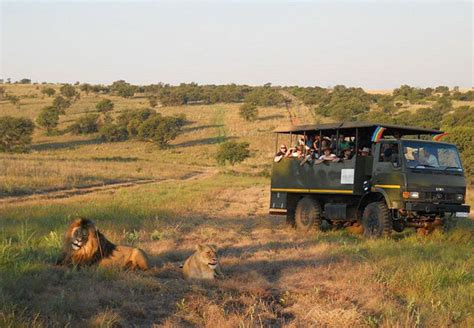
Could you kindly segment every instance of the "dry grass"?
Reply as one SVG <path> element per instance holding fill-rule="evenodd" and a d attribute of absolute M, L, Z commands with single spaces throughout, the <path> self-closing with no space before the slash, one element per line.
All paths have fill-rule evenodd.
<path fill-rule="evenodd" d="M 37 129 L 34 135 L 31 153 L 26 155 L 10 155 L 0 154 L 0 195 L 14 195 L 92 185 L 117 181 L 126 181 L 145 178 L 178 178 L 203 167 L 211 167 L 216 165 L 214 156 L 218 143 L 228 140 L 238 139 L 249 142 L 253 154 L 252 158 L 238 168 L 241 172 L 268 172 L 270 167 L 266 159 L 272 156 L 274 145 L 271 131 L 277 126 L 288 120 L 286 110 L 282 108 L 261 108 L 259 121 L 247 124 L 238 115 L 238 105 L 226 104 L 219 104 L 210 106 L 188 106 L 157 108 L 157 111 L 165 115 L 185 114 L 189 122 L 184 128 L 183 134 L 171 143 L 171 147 L 166 150 L 160 150 L 154 145 L 140 142 L 102 143 L 95 135 L 89 136 L 64 135 L 60 136 L 46 136 L 41 129 Z M 43 86 L 25 85 L 4 85 L 8 93 L 24 96 L 19 109 L 5 101 L 0 101 L 2 115 L 24 116 L 35 119 L 42 107 L 51 104 L 53 98 L 42 96 L 40 91 Z M 111 98 L 115 104 L 113 115 L 117 115 L 123 110 L 149 107 L 147 99 L 142 97 L 128 99 L 112 96 L 106 96 L 82 93 L 80 98 L 61 118 L 59 129 L 64 129 L 80 115 L 95 110 L 95 105 L 101 98 Z M 53 85 L 54 89 L 59 90 L 58 86 Z"/>
<path fill-rule="evenodd" d="M 156 109 L 163 114 L 185 113 L 190 122 L 168 150 L 159 150 L 152 145 L 138 142 L 100 143 L 93 137 L 64 136 L 50 137 L 36 131 L 32 153 L 0 156 L 0 191 L 10 195 L 140 178 L 168 179 L 158 183 L 71 197 L 0 205 L 0 326 L 13 327 L 86 326 L 109 327 L 132 326 L 199 327 L 308 326 L 339 327 L 412 327 L 473 326 L 473 243 L 474 225 L 472 220 L 463 220 L 455 231 L 445 235 L 435 234 L 424 239 L 408 231 L 387 240 L 370 241 L 344 231 L 300 235 L 285 225 L 284 218 L 268 216 L 270 159 L 274 151 L 273 128 L 290 121 L 285 108 L 261 108 L 259 121 L 247 123 L 238 116 L 238 105 L 217 104 L 209 106 L 183 106 Z M 107 237 L 116 243 L 133 245 L 142 248 L 149 254 L 154 267 L 147 273 L 97 269 L 73 270 L 55 267 L 53 263 L 59 252 L 62 234 L 72 217 L 78 215 L 92 219 Z M 198 244 L 211 242 L 218 245 L 222 263 L 227 279 L 210 283 L 191 283 L 183 280 L 179 266 Z M 249 141 L 253 157 L 233 168 L 217 168 L 213 157 L 218 144 L 225 140 Z M 51 98 L 42 99 L 36 86 L 13 85 L 10 92 L 21 95 L 37 94 L 37 98 L 22 98 L 20 109 L 0 101 L 2 113 L 34 118 L 42 106 L 51 102 Z M 64 118 L 60 128 L 66 127 L 80 113 L 92 109 L 100 97 L 83 95 Z M 116 113 L 127 108 L 143 108 L 147 106 L 146 98 L 121 99 L 113 98 L 116 102 Z M 192 172 L 207 172 L 190 179 Z"/>
<path fill-rule="evenodd" d="M 266 178 L 252 178 L 220 174 L 196 181 L 184 181 L 179 184 L 169 182 L 137 188 L 51 201 L 7 206 L 0 213 L 3 218 L 1 229 L 5 242 L 0 246 L 2 278 L 0 285 L 5 315 L 30 325 L 32 318 L 45 325 L 140 325 L 232 327 L 241 326 L 280 326 L 297 327 L 310 325 L 331 327 L 352 326 L 468 326 L 472 324 L 472 255 L 474 223 L 465 220 L 459 229 L 448 235 L 437 234 L 423 239 L 412 232 L 397 235 L 390 240 L 369 241 L 343 231 L 301 235 L 286 226 L 282 217 L 266 216 L 268 193 Z M 51 265 L 59 250 L 60 237 L 70 215 L 78 214 L 91 218 L 112 241 L 139 246 L 148 252 L 155 267 L 147 273 L 138 273 L 91 269 L 79 271 L 70 271 Z M 218 244 L 222 264 L 227 279 L 211 283 L 189 283 L 183 280 L 179 266 L 198 243 Z"/>

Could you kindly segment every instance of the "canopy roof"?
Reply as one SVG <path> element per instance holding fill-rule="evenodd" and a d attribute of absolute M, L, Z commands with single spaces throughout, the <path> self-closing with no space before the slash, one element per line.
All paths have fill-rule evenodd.
<path fill-rule="evenodd" d="M 423 128 L 408 126 L 376 123 L 362 122 L 358 122 L 345 122 L 321 124 L 301 125 L 292 125 L 275 129 L 274 133 L 297 134 L 302 134 L 310 132 L 319 131 L 334 133 L 338 130 L 343 134 L 353 132 L 357 129 L 364 129 L 369 132 L 372 131 L 379 126 L 386 128 L 384 135 L 392 135 L 397 132 L 403 135 L 415 135 L 438 134 L 443 133 L 443 131 L 432 129 Z"/>

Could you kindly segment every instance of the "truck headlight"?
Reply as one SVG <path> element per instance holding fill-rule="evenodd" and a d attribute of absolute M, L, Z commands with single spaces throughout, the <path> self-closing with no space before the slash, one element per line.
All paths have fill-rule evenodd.
<path fill-rule="evenodd" d="M 403 198 L 419 199 L 420 197 L 419 192 L 403 192 Z"/>
<path fill-rule="evenodd" d="M 464 201 L 464 195 L 462 194 L 456 194 L 456 200 L 462 202 Z"/>

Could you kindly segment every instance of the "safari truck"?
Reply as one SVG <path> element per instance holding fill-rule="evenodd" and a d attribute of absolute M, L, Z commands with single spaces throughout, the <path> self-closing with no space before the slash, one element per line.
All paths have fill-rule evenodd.
<path fill-rule="evenodd" d="M 276 146 L 288 147 L 289 151 L 276 157 L 272 167 L 270 213 L 286 215 L 288 222 L 300 230 L 306 231 L 312 228 L 321 229 L 323 223 L 339 226 L 357 226 L 368 237 L 389 236 L 393 230 L 400 232 L 407 227 L 413 227 L 426 234 L 438 227 L 442 228 L 452 224 L 456 217 L 468 215 L 470 208 L 464 204 L 466 192 L 466 181 L 456 145 L 433 140 L 445 135 L 442 131 L 415 127 L 361 122 L 344 122 L 327 124 L 294 126 L 276 129 Z M 317 160 L 323 144 L 329 145 L 331 152 L 340 157 L 341 145 L 346 145 L 346 154 L 353 153 L 345 159 Z"/>

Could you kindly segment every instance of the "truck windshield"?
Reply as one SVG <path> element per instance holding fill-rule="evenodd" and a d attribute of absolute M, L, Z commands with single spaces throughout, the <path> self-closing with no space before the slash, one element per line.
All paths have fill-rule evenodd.
<path fill-rule="evenodd" d="M 457 149 L 454 145 L 440 144 L 417 141 L 402 141 L 404 158 L 407 168 L 435 169 L 438 170 L 449 170 L 462 171 L 462 168 Z"/>

